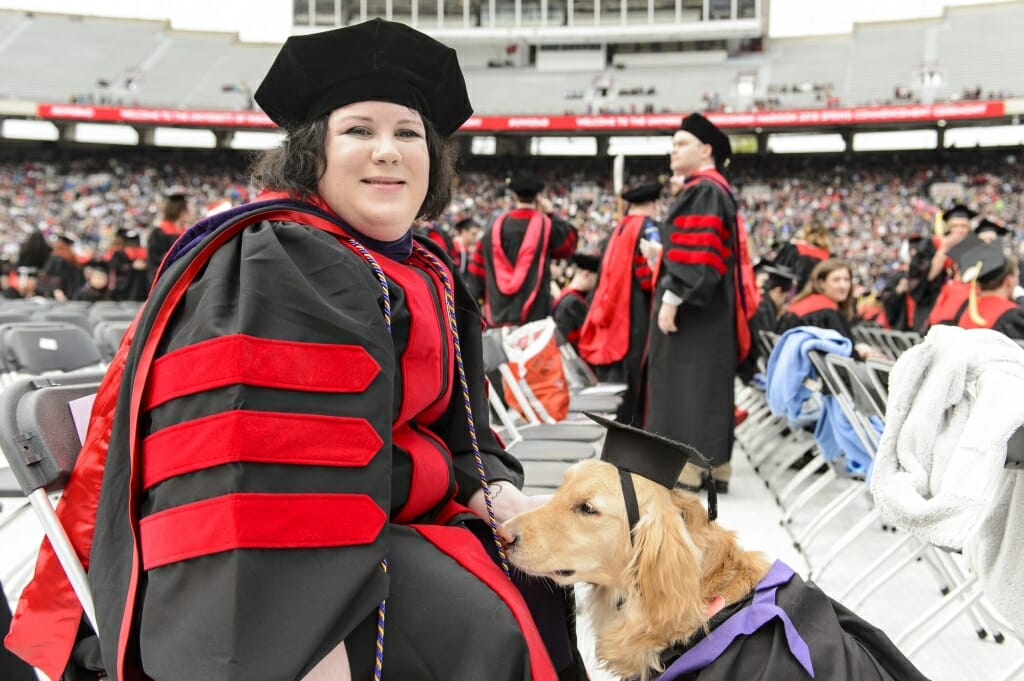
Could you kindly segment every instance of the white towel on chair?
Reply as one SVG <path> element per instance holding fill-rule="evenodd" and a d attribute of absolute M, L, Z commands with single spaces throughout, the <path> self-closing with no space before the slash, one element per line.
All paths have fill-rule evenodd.
<path fill-rule="evenodd" d="M 992 602 L 1019 632 L 1024 632 L 1024 577 L 1019 566 L 1024 562 L 1024 483 L 1017 484 L 1022 474 L 1004 469 L 1007 441 L 1024 421 L 1024 349 L 1000 333 L 989 330 L 968 330 L 940 325 L 931 330 L 923 343 L 905 352 L 891 370 L 886 422 L 870 484 L 879 512 L 889 522 L 936 545 L 964 551 L 983 583 Z"/>

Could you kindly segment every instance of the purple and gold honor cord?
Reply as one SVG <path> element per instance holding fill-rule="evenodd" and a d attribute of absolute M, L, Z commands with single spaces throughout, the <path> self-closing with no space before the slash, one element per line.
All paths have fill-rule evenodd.
<path fill-rule="evenodd" d="M 445 305 L 453 339 L 457 372 L 462 393 L 465 416 L 475 462 L 485 499 L 489 523 L 503 571 L 509 576 L 509 567 L 503 546 L 498 535 L 491 494 L 477 439 L 468 383 L 462 356 L 457 320 L 453 286 L 448 270 L 436 257 L 420 244 L 414 242 L 414 248 L 435 270 L 444 287 Z M 391 309 L 389 288 L 384 272 L 372 254 L 355 239 L 349 237 L 348 242 L 367 262 L 374 272 L 381 286 L 383 297 L 383 312 L 387 331 L 391 334 Z M 382 672 L 384 637 L 386 613 L 386 598 L 378 606 L 375 652 L 374 681 L 380 681 Z M 386 556 L 380 563 L 385 575 L 389 570 Z"/>
<path fill-rule="evenodd" d="M 453 286 L 448 270 L 438 259 L 419 243 L 414 243 L 414 249 L 432 265 L 444 285 L 446 309 L 453 338 L 456 364 L 463 400 L 465 415 L 476 467 L 484 494 L 489 523 L 502 568 L 506 575 L 510 575 L 506 554 L 498 534 L 491 494 L 477 439 L 469 388 L 462 356 L 455 306 Z"/>
<path fill-rule="evenodd" d="M 353 238 L 348 238 L 348 243 L 368 262 L 375 274 L 381 286 L 383 297 L 383 311 L 384 319 L 389 335 L 391 332 L 391 309 L 389 287 L 383 271 L 372 254 Z M 386 598 L 380 602 L 377 611 L 377 620 L 374 669 L 374 681 L 381 681 L 383 658 L 383 651 L 386 611 Z M 389 569 L 386 555 L 381 562 L 381 567 L 386 576 Z"/>

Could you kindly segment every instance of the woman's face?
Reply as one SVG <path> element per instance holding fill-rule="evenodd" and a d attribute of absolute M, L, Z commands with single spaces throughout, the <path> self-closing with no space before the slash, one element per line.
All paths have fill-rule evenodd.
<path fill-rule="evenodd" d="M 822 281 L 822 293 L 837 304 L 844 302 L 849 296 L 851 288 L 851 276 L 850 271 L 844 268 L 840 268 L 829 273 Z"/>
<path fill-rule="evenodd" d="M 340 218 L 356 229 L 374 239 L 390 241 L 401 237 L 409 230 L 425 199 L 429 180 L 429 158 L 424 124 L 419 113 L 403 105 L 376 101 L 364 101 L 337 108 L 329 115 L 327 137 L 325 141 L 326 169 L 318 184 L 318 194 Z"/>

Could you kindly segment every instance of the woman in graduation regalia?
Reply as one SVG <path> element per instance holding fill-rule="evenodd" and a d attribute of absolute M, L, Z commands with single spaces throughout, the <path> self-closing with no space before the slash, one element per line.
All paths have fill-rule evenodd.
<path fill-rule="evenodd" d="M 433 219 L 450 200 L 451 163 L 446 139 L 472 114 L 455 51 L 410 28 L 378 19 L 352 27 L 288 39 L 255 96 L 264 111 L 288 133 L 284 143 L 257 162 L 255 178 L 272 191 L 257 201 L 211 217 L 188 229 L 167 256 L 149 300 L 113 367 L 124 366 L 119 386 L 109 378 L 101 388 L 83 458 L 94 460 L 105 424 L 110 448 L 90 470 L 103 476 L 88 569 L 97 609 L 103 661 L 111 680 L 206 681 L 374 678 L 378 636 L 383 635 L 382 679 L 553 681 L 582 675 L 564 619 L 545 622 L 549 654 L 521 594 L 484 548 L 498 549 L 482 516 L 502 521 L 531 503 L 519 490 L 523 470 L 490 432 L 482 369 L 479 311 L 440 247 L 411 233 L 415 218 Z M 33 648 L 31 613 L 25 612 L 26 628 L 7 639 L 18 654 Z M 89 555 L 89 537 L 75 541 L 81 555 Z"/>
<path fill-rule="evenodd" d="M 790 329 L 801 326 L 811 326 L 834 330 L 853 341 L 851 322 L 854 316 L 854 304 L 850 266 L 844 261 L 837 259 L 828 259 L 815 266 L 806 285 L 785 310 L 778 322 L 777 332 L 781 334 Z M 862 359 L 868 357 L 886 358 L 875 348 L 865 343 L 854 343 L 854 355 Z"/>

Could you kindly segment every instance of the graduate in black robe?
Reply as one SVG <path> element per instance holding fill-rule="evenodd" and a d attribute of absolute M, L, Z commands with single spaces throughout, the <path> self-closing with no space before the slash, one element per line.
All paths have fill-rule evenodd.
<path fill-rule="evenodd" d="M 74 241 L 71 237 L 61 234 L 56 239 L 52 251 L 39 274 L 38 281 L 38 292 L 42 295 L 49 297 L 54 297 L 60 300 L 69 300 L 84 283 L 84 278 L 72 249 Z"/>
<path fill-rule="evenodd" d="M 598 281 L 581 335 L 579 355 L 592 366 L 599 380 L 614 383 L 624 383 L 627 387 L 615 419 L 624 424 L 638 424 L 643 359 L 646 352 L 651 311 L 651 300 L 654 287 L 654 273 L 650 262 L 642 250 L 642 241 L 647 241 L 661 247 L 661 226 L 654 217 L 663 188 L 662 183 L 651 183 L 634 187 L 622 193 L 622 199 L 628 203 L 627 212 L 612 232 L 605 247 Z"/>
<path fill-rule="evenodd" d="M 519 491 L 523 469 L 490 431 L 483 375 L 479 311 L 440 248 L 411 234 L 414 217 L 433 218 L 449 203 L 452 168 L 446 161 L 445 141 L 472 113 L 454 51 L 404 25 L 379 20 L 287 41 L 255 96 L 263 109 L 293 137 L 285 148 L 268 151 L 256 165 L 256 180 L 278 191 L 198 223 L 182 236 L 167 257 L 154 289 L 96 400 L 116 407 L 95 412 L 91 429 L 110 427 L 109 452 L 94 466 L 103 478 L 91 547 L 83 546 L 98 616 L 104 665 L 112 680 L 250 681 L 335 677 L 349 666 L 353 679 L 372 679 L 379 628 L 383 626 L 383 679 L 550 681 L 583 678 L 559 590 L 539 589 L 558 609 L 541 634 L 527 607 L 538 595 L 525 584 L 526 598 L 487 553 L 496 544 L 481 516 L 489 505 L 499 523 L 531 502 Z M 16 652 L 33 648 L 32 628 L 7 637 Z M 302 175 L 320 148 L 325 168 Z M 295 91 L 299 73 L 313 89 Z M 80 459 L 95 459 L 88 444 Z"/>
<path fill-rule="evenodd" d="M 552 316 L 560 335 L 578 351 L 580 332 L 586 318 L 590 305 L 589 297 L 596 284 L 600 262 L 598 257 L 585 254 L 574 254 L 570 259 L 570 263 L 573 268 L 573 274 L 569 283 L 555 300 L 552 309 Z"/>
<path fill-rule="evenodd" d="M 970 288 L 967 304 L 962 307 L 954 321 L 956 325 L 966 329 L 984 328 L 994 330 L 1014 339 L 1024 339 L 1024 309 L 1012 298 L 1019 274 L 1017 258 L 1007 255 L 998 241 L 981 244 L 959 256 L 958 262 Z"/>
<path fill-rule="evenodd" d="M 576 250 L 577 230 L 554 212 L 551 202 L 541 194 L 545 184 L 534 175 L 524 173 L 512 176 L 509 186 L 515 197 L 515 208 L 500 215 L 478 243 L 468 269 L 468 282 L 477 299 L 483 301 L 485 319 L 489 326 L 515 326 L 549 317 L 552 305 L 550 263 L 552 259 L 566 259 Z"/>
<path fill-rule="evenodd" d="M 682 127 L 674 136 L 671 164 L 675 176 L 685 176 L 685 184 L 662 228 L 665 242 L 657 290 L 654 296 L 648 360 L 645 429 L 695 446 L 714 464 L 713 475 L 721 490 L 727 491 L 733 442 L 734 412 L 734 382 L 738 364 L 749 350 L 749 328 L 743 300 L 748 288 L 739 263 L 747 244 L 737 219 L 737 206 L 730 187 L 715 167 L 725 164 L 730 154 L 728 137 L 697 113 L 684 119 Z M 694 488 L 701 484 L 700 471 L 688 466 L 680 482 Z"/>

